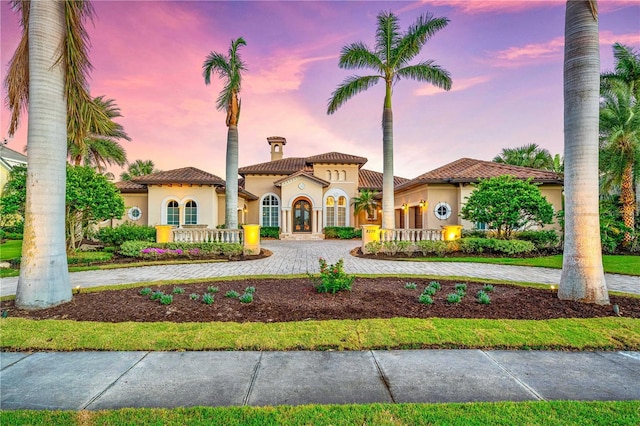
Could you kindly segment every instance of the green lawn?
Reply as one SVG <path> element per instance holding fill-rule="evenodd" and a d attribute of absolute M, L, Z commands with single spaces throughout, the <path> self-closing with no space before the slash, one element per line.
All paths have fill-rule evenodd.
<path fill-rule="evenodd" d="M 479 426 L 492 425 L 604 425 L 640 425 L 640 403 L 636 401 L 531 401 L 525 402 L 419 404 L 314 405 L 263 407 L 202 407 L 167 409 L 128 409 L 93 411 L 38 411 L 28 410 L 0 411 L 0 425 L 41 425 L 56 424 L 89 426 L 106 425 L 200 425 L 253 426 L 298 425 L 378 425 L 382 426 L 429 425 Z"/>
<path fill-rule="evenodd" d="M 20 257 L 22 248 L 22 240 L 7 240 L 6 242 L 0 245 L 0 261 L 9 261 Z"/>

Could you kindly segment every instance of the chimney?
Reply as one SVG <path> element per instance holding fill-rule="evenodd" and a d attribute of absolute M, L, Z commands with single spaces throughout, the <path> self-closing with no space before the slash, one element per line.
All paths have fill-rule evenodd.
<path fill-rule="evenodd" d="M 279 160 L 283 158 L 283 148 L 286 144 L 286 140 L 284 137 L 276 136 L 268 137 L 267 136 L 267 140 L 271 148 L 271 161 Z"/>

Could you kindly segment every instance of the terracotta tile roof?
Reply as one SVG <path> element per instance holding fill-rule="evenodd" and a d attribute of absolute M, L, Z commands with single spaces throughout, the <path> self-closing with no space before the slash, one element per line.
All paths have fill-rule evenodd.
<path fill-rule="evenodd" d="M 303 176 L 309 179 L 318 183 L 324 187 L 330 186 L 330 182 L 320 178 L 308 172 L 304 171 L 300 171 L 280 179 L 274 181 L 274 186 L 279 186 L 286 181 L 299 176 Z"/>
<path fill-rule="evenodd" d="M 330 152 L 326 153 L 317 155 L 306 158 L 307 163 L 313 164 L 314 163 L 326 163 L 351 164 L 358 164 L 363 165 L 368 161 L 366 158 L 337 152 Z"/>
<path fill-rule="evenodd" d="M 378 172 L 366 169 L 359 169 L 359 176 L 358 189 L 365 189 L 376 190 L 381 191 L 383 183 L 383 173 Z M 397 186 L 408 181 L 408 179 L 396 176 L 394 178 L 394 186 L 398 187 Z"/>
<path fill-rule="evenodd" d="M 398 189 L 407 189 L 414 186 L 427 183 L 467 183 L 476 182 L 483 179 L 505 175 L 510 175 L 520 179 L 527 179 L 531 178 L 534 182 L 543 183 L 552 183 L 563 184 L 563 175 L 552 171 L 502 164 L 488 161 L 477 160 L 467 158 L 463 158 L 423 174 L 401 185 Z"/>
<path fill-rule="evenodd" d="M 146 193 L 147 189 L 146 185 L 145 185 L 130 181 L 120 181 L 115 183 L 116 188 L 122 193 Z"/>
<path fill-rule="evenodd" d="M 288 158 L 285 158 L 278 160 L 252 165 L 239 168 L 239 174 L 243 176 L 247 174 L 291 174 L 303 170 L 312 169 L 306 165 L 305 158 L 295 157 Z"/>
<path fill-rule="evenodd" d="M 256 196 L 248 191 L 247 191 L 239 185 L 238 191 L 238 195 L 249 201 L 254 201 L 259 199 L 260 198 Z M 226 192 L 226 187 L 224 186 L 216 186 L 215 190 L 217 194 L 225 194 Z"/>
<path fill-rule="evenodd" d="M 193 167 L 186 167 L 184 168 L 159 172 L 148 175 L 133 178 L 132 181 L 143 184 L 192 184 L 215 185 L 223 185 L 225 184 L 224 180 L 217 176 Z"/>

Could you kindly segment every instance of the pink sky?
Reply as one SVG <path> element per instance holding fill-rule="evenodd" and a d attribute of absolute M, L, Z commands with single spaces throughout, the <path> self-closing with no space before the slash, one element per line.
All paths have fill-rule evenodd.
<path fill-rule="evenodd" d="M 341 46 L 360 40 L 373 47 L 377 13 L 389 9 L 398 15 L 403 31 L 423 12 L 451 19 L 450 24 L 427 42 L 418 60 L 432 59 L 452 74 L 453 89 L 446 93 L 425 84 L 403 79 L 395 86 L 393 99 L 394 123 L 395 175 L 410 178 L 462 157 L 490 160 L 504 148 L 534 143 L 561 155 L 563 150 L 562 83 L 564 1 L 469 1 L 427 0 L 412 2 L 356 1 L 229 2 L 225 1 L 94 1 L 96 16 L 94 25 L 88 24 L 92 45 L 90 56 L 94 69 L 91 75 L 91 94 L 115 99 L 124 116 L 119 120 L 133 140 L 123 142 L 129 161 L 150 159 L 162 170 L 191 166 L 225 177 L 226 115 L 215 110 L 215 100 L 222 84 L 216 78 L 206 87 L 200 69 L 210 51 L 227 52 L 231 39 L 243 36 L 248 44 L 239 51 L 248 68 L 243 81 L 239 160 L 240 166 L 269 161 L 268 136 L 286 136 L 285 156 L 306 156 L 333 151 L 368 157 L 366 168 L 382 171 L 382 142 L 381 119 L 384 87 L 381 83 L 349 100 L 334 116 L 326 115 L 327 100 L 344 77 L 368 71 L 340 70 L 337 65 Z M 617 41 L 640 49 L 640 3 L 636 1 L 600 1 L 601 69 L 613 69 L 612 44 Z M 20 36 L 17 17 L 3 0 L 0 6 L 2 79 Z M 8 146 L 21 152 L 26 144 L 26 120 Z M 8 127 L 9 113 L 3 103 L 1 122 L 3 138 Z"/>

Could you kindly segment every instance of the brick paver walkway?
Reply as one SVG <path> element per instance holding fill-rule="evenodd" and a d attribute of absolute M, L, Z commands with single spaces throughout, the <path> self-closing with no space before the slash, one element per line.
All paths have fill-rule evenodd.
<path fill-rule="evenodd" d="M 393 261 L 357 258 L 350 255 L 350 250 L 358 246 L 358 241 L 325 240 L 308 242 L 294 241 L 266 240 L 261 245 L 274 253 L 271 257 L 253 261 L 152 266 L 78 272 L 70 273 L 72 287 L 87 287 L 175 279 L 209 278 L 232 276 L 277 275 L 314 273 L 318 271 L 318 260 L 321 256 L 331 263 L 344 259 L 345 269 L 348 273 L 364 274 L 399 274 L 471 277 L 554 284 L 559 282 L 561 271 L 557 269 L 472 263 Z M 640 277 L 614 274 L 606 274 L 606 280 L 609 290 L 640 294 Z M 0 295 L 15 294 L 18 277 L 3 278 L 0 287 Z"/>

